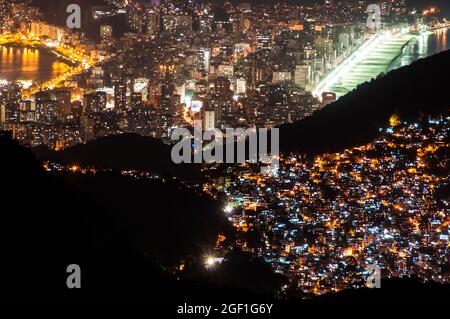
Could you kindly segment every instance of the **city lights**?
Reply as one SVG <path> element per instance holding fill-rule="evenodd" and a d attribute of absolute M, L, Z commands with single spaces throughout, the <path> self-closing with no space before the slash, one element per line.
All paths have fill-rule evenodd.
<path fill-rule="evenodd" d="M 207 269 L 211 269 L 215 267 L 217 265 L 223 262 L 223 258 L 211 256 L 209 256 L 205 258 L 205 266 Z"/>
<path fill-rule="evenodd" d="M 437 292 L 450 290 L 450 111 L 446 97 L 450 42 L 449 4 L 402 0 L 360 1 L 231 1 L 87 0 L 75 5 L 62 1 L 0 0 L 0 158 L 5 179 L 1 199 L 16 206 L 5 214 L 5 252 L 8 279 L 19 294 L 34 289 L 40 297 L 56 287 L 49 295 L 65 298 L 119 296 L 167 297 L 179 300 L 200 300 L 196 307 L 185 302 L 180 313 L 212 314 L 219 311 L 201 302 L 242 298 L 246 302 L 222 307 L 234 314 L 271 309 L 271 305 L 250 305 L 249 299 L 268 299 L 277 311 L 285 304 L 301 305 L 305 299 L 323 300 L 367 296 L 380 297 L 422 289 Z M 36 267 L 30 261 L 39 261 L 37 285 L 23 279 L 24 267 Z M 69 270 L 79 267 L 82 274 L 77 280 Z M 81 290 L 73 284 L 81 280 Z"/>

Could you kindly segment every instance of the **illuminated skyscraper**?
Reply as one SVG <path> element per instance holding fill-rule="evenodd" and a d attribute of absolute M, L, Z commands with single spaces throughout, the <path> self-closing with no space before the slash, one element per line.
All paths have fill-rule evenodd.
<path fill-rule="evenodd" d="M 115 91 L 114 90 L 115 104 L 115 109 L 120 111 L 124 111 L 126 109 L 127 103 L 127 99 L 126 95 L 127 91 L 127 87 L 125 81 L 121 81 L 117 83 L 116 83 L 114 87 Z"/>
<path fill-rule="evenodd" d="M 113 34 L 113 29 L 111 25 L 101 25 L 100 28 L 100 35 L 102 39 L 111 38 Z"/>
<path fill-rule="evenodd" d="M 155 34 L 156 32 L 157 34 L 160 29 L 160 14 L 155 10 L 152 8 L 147 8 L 144 15 L 146 23 L 147 28 L 147 32 L 150 34 Z"/>
<path fill-rule="evenodd" d="M 212 110 L 205 110 L 204 114 L 203 115 L 203 126 L 204 130 L 211 130 L 215 128 L 215 112 Z"/>
<path fill-rule="evenodd" d="M 311 67 L 308 65 L 297 65 L 296 68 L 294 77 L 295 85 L 296 85 L 304 89 L 306 89 L 307 85 L 311 79 Z"/>
<path fill-rule="evenodd" d="M 2 130 L 5 122 L 6 122 L 6 109 L 5 104 L 4 106 L 1 102 L 0 105 L 0 130 Z"/>
<path fill-rule="evenodd" d="M 323 93 L 322 94 L 322 107 L 323 107 L 336 101 L 336 94 L 333 92 L 325 92 Z"/>

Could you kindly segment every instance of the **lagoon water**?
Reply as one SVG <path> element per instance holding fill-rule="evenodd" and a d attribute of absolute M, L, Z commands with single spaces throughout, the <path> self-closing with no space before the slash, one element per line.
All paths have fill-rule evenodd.
<path fill-rule="evenodd" d="M 19 80 L 31 80 L 41 82 L 51 79 L 63 73 L 67 70 L 67 65 L 59 61 L 52 53 L 45 50 L 25 47 L 10 46 L 0 45 L 0 80 L 5 79 L 10 81 Z"/>

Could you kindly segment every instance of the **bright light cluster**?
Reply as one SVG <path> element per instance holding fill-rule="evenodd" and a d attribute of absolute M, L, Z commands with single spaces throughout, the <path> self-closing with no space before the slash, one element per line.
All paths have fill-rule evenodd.
<path fill-rule="evenodd" d="M 382 41 L 393 36 L 392 33 L 387 31 L 387 32 L 377 34 L 373 36 L 365 42 L 346 59 L 343 63 L 339 65 L 328 75 L 319 83 L 312 93 L 314 97 L 320 98 L 323 92 L 329 91 L 332 86 L 336 83 L 344 76 L 348 74 L 355 65 L 356 65 L 362 60 Z"/>

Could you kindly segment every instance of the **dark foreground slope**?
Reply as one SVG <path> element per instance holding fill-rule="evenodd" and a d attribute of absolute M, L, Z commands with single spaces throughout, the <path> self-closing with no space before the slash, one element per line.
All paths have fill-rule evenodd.
<path fill-rule="evenodd" d="M 150 298 L 153 306 L 170 313 L 176 313 L 176 306 L 184 303 L 261 302 L 275 303 L 274 312 L 279 313 L 302 306 L 325 304 L 336 301 L 350 301 L 356 298 L 370 299 L 377 298 L 432 298 L 448 296 L 448 286 L 430 285 L 399 281 L 393 283 L 382 281 L 382 289 L 349 291 L 305 302 L 298 299 L 303 294 L 294 292 L 285 296 L 290 302 L 275 299 L 275 293 L 283 283 L 283 279 L 273 273 L 268 265 L 254 259 L 248 254 L 233 250 L 227 254 L 224 263 L 206 274 L 202 269 L 204 257 L 210 250 L 219 232 L 228 234 L 225 222 L 216 212 L 220 209 L 215 202 L 186 190 L 179 185 L 155 182 L 136 181 L 128 177 L 110 173 L 94 176 L 73 174 L 53 176 L 46 173 L 30 151 L 4 135 L 0 133 L 0 175 L 2 179 L 2 196 L 0 246 L 2 252 L 0 293 L 6 297 L 55 298 Z M 82 289 L 69 290 L 66 285 L 66 267 L 71 264 L 79 264 L 82 271 Z M 186 264 L 185 276 L 175 276 L 171 270 L 182 261 Z"/>
<path fill-rule="evenodd" d="M 126 298 L 135 297 L 161 300 L 182 301 L 189 299 L 210 300 L 270 298 L 282 283 L 281 278 L 274 274 L 270 267 L 239 252 L 229 254 L 223 267 L 217 267 L 212 274 L 205 271 L 204 261 L 215 245 L 219 234 L 232 238 L 233 233 L 223 214 L 222 204 L 171 181 L 136 179 L 113 172 L 91 174 L 47 173 L 30 150 L 21 146 L 10 138 L 9 134 L 0 132 L 0 175 L 3 188 L 1 195 L 2 199 L 0 241 L 2 260 L 0 267 L 3 279 L 0 291 L 9 297 L 52 298 L 98 298 L 113 297 Z M 66 267 L 71 264 L 78 264 L 82 269 L 81 289 L 69 290 L 66 285 Z M 175 276 L 174 270 L 183 264 L 185 272 Z M 247 274 L 244 281 L 237 274 L 239 269 Z M 261 276 L 265 280 L 258 284 Z"/>
<path fill-rule="evenodd" d="M 1 290 L 12 296 L 47 297 L 61 297 L 78 295 L 66 287 L 66 266 L 78 263 L 83 271 L 83 296 L 150 296 L 156 291 L 162 298 L 175 295 L 183 289 L 164 270 L 179 264 L 181 260 L 203 258 L 203 253 L 213 247 L 219 233 L 227 232 L 227 223 L 221 213 L 221 206 L 216 202 L 177 185 L 155 181 L 139 181 L 114 173 L 96 176 L 83 176 L 79 175 L 55 177 L 46 173 L 30 151 L 4 135 L 0 135 L 0 173 L 2 184 L 2 204 L 1 213 L 0 248 L 3 254 L 0 269 L 3 275 Z"/>
<path fill-rule="evenodd" d="M 450 101 L 448 97 L 449 84 L 448 71 L 450 67 L 450 50 L 418 61 L 410 65 L 391 72 L 384 76 L 363 84 L 337 101 L 316 112 L 310 117 L 295 123 L 280 126 L 280 149 L 285 152 L 300 152 L 310 154 L 338 151 L 350 147 L 366 143 L 376 136 L 379 128 L 388 125 L 389 118 L 395 113 L 403 119 L 409 118 L 415 119 L 421 116 L 435 115 L 447 111 L 450 107 Z"/>
<path fill-rule="evenodd" d="M 202 166 L 193 164 L 174 164 L 171 158 L 171 146 L 162 143 L 160 140 L 149 137 L 144 137 L 137 134 L 128 133 L 126 134 L 108 136 L 91 141 L 86 144 L 79 144 L 61 151 L 56 152 L 50 150 L 44 146 L 38 147 L 33 150 L 39 160 L 48 160 L 67 165 L 93 166 L 100 169 L 125 170 L 139 170 L 157 173 L 163 176 L 177 177 L 187 180 L 196 180 L 201 179 L 200 170 Z"/>

